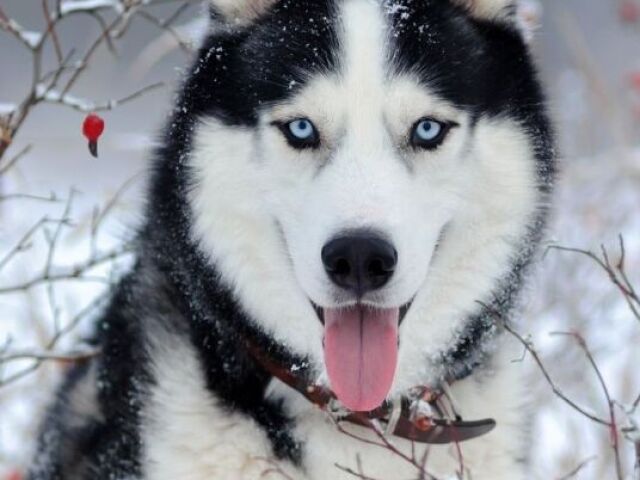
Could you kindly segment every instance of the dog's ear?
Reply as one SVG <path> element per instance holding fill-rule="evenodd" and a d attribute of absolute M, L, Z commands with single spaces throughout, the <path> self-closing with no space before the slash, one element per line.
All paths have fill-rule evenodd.
<path fill-rule="evenodd" d="M 228 23 L 244 25 L 249 24 L 268 12 L 269 10 L 278 0 L 209 0 L 211 11 L 214 18 L 222 21 Z"/>
<path fill-rule="evenodd" d="M 467 9 L 474 18 L 485 20 L 502 20 L 515 17 L 517 0 L 451 0 L 455 3 Z"/>

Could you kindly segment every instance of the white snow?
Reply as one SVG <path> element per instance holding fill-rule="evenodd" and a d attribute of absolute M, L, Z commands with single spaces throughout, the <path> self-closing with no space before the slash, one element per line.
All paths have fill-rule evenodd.
<path fill-rule="evenodd" d="M 12 103 L 0 103 L 0 115 L 6 115 L 10 114 L 16 110 L 18 106 Z"/>
<path fill-rule="evenodd" d="M 38 84 L 36 88 L 36 93 L 39 98 L 52 103 L 61 103 L 85 112 L 89 112 L 95 109 L 95 103 L 75 96 L 70 94 L 64 94 L 56 90 L 47 89 L 43 84 Z M 109 108 L 113 108 L 117 105 L 117 101 L 110 101 L 106 104 Z"/>
<path fill-rule="evenodd" d="M 123 7 L 121 2 L 117 0 L 69 0 L 61 2 L 60 11 L 63 16 L 74 12 L 92 10 L 98 9 L 111 8 L 121 13 Z"/>
<path fill-rule="evenodd" d="M 32 31 L 27 30 L 20 25 L 13 19 L 9 19 L 8 25 L 9 29 L 17 33 L 17 34 L 23 42 L 27 44 L 30 48 L 34 48 L 38 45 L 42 38 L 42 33 L 38 32 Z"/>

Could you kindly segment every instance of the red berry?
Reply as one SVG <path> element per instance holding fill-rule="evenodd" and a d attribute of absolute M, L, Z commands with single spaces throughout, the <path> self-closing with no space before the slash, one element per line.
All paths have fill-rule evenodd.
<path fill-rule="evenodd" d="M 9 473 L 7 477 L 7 480 L 22 480 L 23 477 L 20 471 L 16 470 L 14 470 Z"/>
<path fill-rule="evenodd" d="M 626 0 L 619 6 L 619 14 L 622 21 L 628 23 L 634 23 L 640 21 L 640 5 L 632 0 Z"/>
<path fill-rule="evenodd" d="M 89 114 L 85 119 L 83 125 L 83 133 L 86 138 L 90 141 L 97 141 L 104 131 L 105 125 L 104 120 L 96 114 Z"/>
<path fill-rule="evenodd" d="M 104 131 L 105 125 L 104 120 L 96 114 L 90 114 L 85 119 L 83 125 L 83 134 L 89 140 L 88 145 L 90 153 L 97 158 L 98 156 L 98 139 Z"/>
<path fill-rule="evenodd" d="M 634 89 L 640 92 L 640 71 L 631 74 L 629 78 L 630 83 L 633 89 Z"/>

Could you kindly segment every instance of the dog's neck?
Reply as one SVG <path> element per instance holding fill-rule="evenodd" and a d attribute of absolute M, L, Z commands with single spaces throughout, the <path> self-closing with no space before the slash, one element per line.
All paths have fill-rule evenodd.
<path fill-rule="evenodd" d="M 321 410 L 332 416 L 336 422 L 348 422 L 369 428 L 376 433 L 382 434 L 379 424 L 384 424 L 385 433 L 419 443 L 432 444 L 442 444 L 457 443 L 476 438 L 492 431 L 496 424 L 493 419 L 470 421 L 463 420 L 456 409 L 455 402 L 451 396 L 448 384 L 455 382 L 455 378 L 448 379 L 437 389 L 420 386 L 414 388 L 403 398 L 396 402 L 385 402 L 377 409 L 367 412 L 353 412 L 344 409 L 335 394 L 327 388 L 309 381 L 308 375 L 299 368 L 294 370 L 291 365 L 282 364 L 263 349 L 249 337 L 245 337 L 246 347 L 256 362 L 269 374 L 300 394 Z"/>

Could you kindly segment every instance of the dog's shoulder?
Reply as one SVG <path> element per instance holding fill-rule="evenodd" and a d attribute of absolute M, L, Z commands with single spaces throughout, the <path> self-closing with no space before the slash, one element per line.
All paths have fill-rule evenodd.
<path fill-rule="evenodd" d="M 150 364 L 142 319 L 148 312 L 148 306 L 142 307 L 140 273 L 134 269 L 115 289 L 106 307 L 95 320 L 95 330 L 90 342 L 98 352 L 95 357 L 74 365 L 66 372 L 42 425 L 37 444 L 37 450 L 28 477 L 32 480 L 103 478 L 136 478 L 139 473 L 141 448 L 139 431 L 142 407 L 151 387 Z"/>

